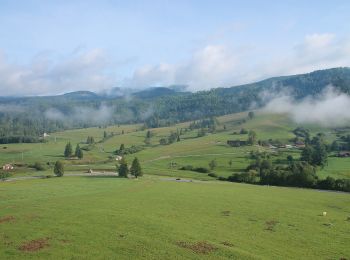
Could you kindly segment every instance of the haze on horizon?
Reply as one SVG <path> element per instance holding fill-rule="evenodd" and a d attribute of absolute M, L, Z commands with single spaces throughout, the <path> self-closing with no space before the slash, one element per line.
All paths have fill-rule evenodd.
<path fill-rule="evenodd" d="M 284 1 L 280 3 L 273 1 L 196 1 L 33 1 L 0 1 L 0 33 L 2 37 L 0 44 L 0 96 L 39 95 L 56 94 L 79 90 L 98 91 L 114 87 L 141 88 L 152 86 L 166 86 L 175 84 L 188 85 L 189 90 L 194 91 L 220 87 L 226 87 L 276 76 L 310 72 L 314 70 L 343 66 L 350 66 L 350 29 L 346 22 L 350 9 L 350 1 Z"/>

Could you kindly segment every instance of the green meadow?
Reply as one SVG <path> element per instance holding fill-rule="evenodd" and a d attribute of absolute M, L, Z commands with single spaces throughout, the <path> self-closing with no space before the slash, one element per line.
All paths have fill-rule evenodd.
<path fill-rule="evenodd" d="M 231 147 L 226 144 L 227 140 L 247 140 L 247 135 L 233 134 L 243 128 L 256 131 L 259 140 L 277 139 L 285 143 L 295 136 L 291 131 L 298 126 L 284 115 L 270 115 L 257 111 L 255 119 L 247 120 L 247 112 L 219 117 L 219 124 L 215 133 L 197 137 L 197 130 L 183 132 L 179 141 L 169 145 L 159 145 L 159 139 L 168 137 L 171 131 L 179 131 L 188 127 L 190 122 L 162 128 L 151 129 L 152 137 L 149 144 L 144 143 L 147 130 L 143 130 L 141 125 L 125 125 L 71 130 L 50 134 L 45 143 L 0 145 L 0 164 L 10 163 L 15 166 L 9 181 L 0 183 L 0 259 L 42 258 L 48 259 L 197 259 L 348 259 L 350 255 L 350 195 L 347 193 L 242 184 L 219 181 L 205 173 L 181 170 L 181 166 L 207 167 L 210 160 L 216 160 L 217 166 L 213 171 L 218 176 L 226 177 L 243 171 L 251 161 L 248 156 L 251 150 L 265 151 L 271 154 L 273 161 L 286 160 L 287 154 L 298 160 L 300 149 L 280 149 L 276 152 L 266 147 L 256 146 Z M 140 161 L 145 175 L 138 179 L 123 179 L 115 176 L 117 162 L 115 152 L 122 143 L 127 147 L 134 145 L 142 147 L 142 151 L 125 156 L 129 164 L 136 155 Z M 318 177 L 350 178 L 350 158 L 339 158 L 331 154 L 325 167 L 317 171 Z M 65 159 L 63 155 L 65 144 L 70 141 L 74 150 L 76 143 L 83 147 L 88 136 L 94 136 L 95 144 L 85 151 L 83 159 Z M 328 142 L 338 139 L 335 130 L 314 126 L 306 126 L 314 136 L 321 131 Z M 61 178 L 53 177 L 53 163 L 61 159 L 65 166 L 65 175 Z M 38 171 L 31 167 L 36 161 L 45 166 L 45 170 Z M 86 172 L 90 169 L 98 173 L 107 173 L 111 176 L 91 176 Z M 46 177 L 47 178 L 22 180 L 21 177 Z M 104 132 L 115 134 L 104 139 Z"/>
<path fill-rule="evenodd" d="M 223 182 L 176 182 L 165 178 L 145 177 L 135 180 L 112 177 L 84 177 L 55 178 L 4 183 L 1 184 L 1 198 L 0 249 L 1 259 L 39 258 L 44 259 L 132 259 L 138 258 L 155 259 L 343 259 L 350 255 L 350 199 L 349 194 L 300 189 L 258 186 Z M 327 216 L 322 216 L 323 211 L 327 211 Z"/>
<path fill-rule="evenodd" d="M 236 172 L 240 172 L 246 168 L 250 161 L 247 157 L 250 151 L 257 150 L 273 153 L 270 149 L 255 146 L 231 147 L 226 144 L 227 140 L 247 140 L 247 135 L 234 135 L 233 132 L 239 132 L 241 128 L 255 131 L 259 140 L 277 139 L 286 143 L 295 136 L 291 131 L 299 126 L 283 115 L 270 115 L 257 112 L 257 116 L 252 120 L 248 120 L 239 126 L 236 122 L 246 118 L 246 113 L 241 113 L 220 117 L 216 133 L 207 135 L 203 137 L 197 137 L 197 130 L 188 131 L 181 135 L 181 141 L 168 145 L 159 145 L 159 139 L 168 137 L 171 131 L 178 131 L 189 126 L 189 123 L 183 123 L 169 127 L 151 129 L 153 136 L 149 145 L 145 145 L 146 130 L 141 130 L 143 125 L 125 125 L 102 128 L 92 128 L 72 130 L 50 134 L 45 143 L 27 144 L 10 144 L 0 146 L 0 164 L 10 163 L 17 164 L 13 176 L 25 176 L 52 175 L 52 164 L 58 160 L 65 160 L 66 168 L 68 172 L 85 172 L 90 169 L 108 171 L 115 171 L 116 162 L 114 153 L 122 143 L 127 147 L 134 145 L 143 147 L 143 150 L 135 154 L 125 156 L 130 162 L 136 155 L 142 163 L 145 173 L 155 175 L 164 175 L 176 177 L 189 177 L 199 179 L 212 179 L 206 175 L 174 169 L 174 165 L 178 168 L 189 164 L 198 167 L 208 167 L 208 163 L 212 160 L 216 160 L 218 165 L 215 170 L 216 175 L 226 177 Z M 317 171 L 321 179 L 330 176 L 337 178 L 350 178 L 350 158 L 338 158 L 334 154 L 329 157 L 327 166 Z M 73 150 L 78 143 L 83 147 L 88 136 L 93 136 L 96 143 L 89 151 L 84 151 L 84 158 L 80 160 L 66 160 L 63 155 L 64 148 L 67 142 L 72 142 Z M 315 135 L 320 132 L 324 133 L 326 140 L 330 143 L 337 138 L 335 132 L 331 129 L 314 126 L 306 126 L 311 130 L 311 134 Z M 300 150 L 294 149 L 279 149 L 278 153 L 274 153 L 274 160 L 285 160 L 287 155 L 291 155 L 297 160 L 300 156 Z M 49 164 L 46 171 L 37 171 L 29 167 L 36 162 L 40 162 L 45 165 Z M 104 131 L 116 134 L 112 137 L 103 140 Z M 228 164 L 232 159 L 232 166 Z"/>

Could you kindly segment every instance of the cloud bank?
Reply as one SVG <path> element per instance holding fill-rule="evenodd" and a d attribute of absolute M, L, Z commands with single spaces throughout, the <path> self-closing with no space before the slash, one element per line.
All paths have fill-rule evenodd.
<path fill-rule="evenodd" d="M 75 107 L 71 113 L 67 114 L 62 113 L 60 110 L 53 108 L 46 110 L 44 114 L 47 119 L 60 121 L 73 122 L 87 122 L 95 124 L 104 123 L 108 122 L 112 118 L 113 112 L 113 107 L 104 105 L 103 104 L 96 109 L 88 107 Z"/>
<path fill-rule="evenodd" d="M 338 93 L 331 87 L 327 87 L 324 92 L 319 95 L 319 97 L 310 98 L 306 98 L 301 101 L 295 101 L 291 96 L 283 95 L 273 98 L 266 106 L 263 110 L 268 113 L 280 113 L 287 114 L 297 123 L 310 123 L 328 127 L 350 126 L 350 115 L 349 111 L 350 105 L 350 96 L 343 93 Z"/>

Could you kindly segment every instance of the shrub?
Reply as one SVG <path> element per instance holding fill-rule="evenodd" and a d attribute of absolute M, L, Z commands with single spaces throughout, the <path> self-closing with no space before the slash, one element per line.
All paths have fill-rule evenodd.
<path fill-rule="evenodd" d="M 191 165 L 185 165 L 187 166 L 183 166 L 179 169 L 182 170 L 193 171 L 201 173 L 208 173 L 210 172 L 209 169 L 208 169 L 204 167 L 194 167 Z"/>
<path fill-rule="evenodd" d="M 60 161 L 56 161 L 54 168 L 54 174 L 58 177 L 62 177 L 64 173 L 64 166 L 62 162 Z"/>
<path fill-rule="evenodd" d="M 35 162 L 33 166 L 33 168 L 37 170 L 38 171 L 44 171 L 45 169 L 44 165 L 43 164 L 39 162 Z"/>
<path fill-rule="evenodd" d="M 217 174 L 213 173 L 209 173 L 208 176 L 211 177 L 217 178 L 218 177 Z"/>
<path fill-rule="evenodd" d="M 11 176 L 11 173 L 2 171 L 0 171 L 0 180 L 4 180 Z"/>
<path fill-rule="evenodd" d="M 185 165 L 187 166 L 183 166 L 179 169 L 181 170 L 184 170 L 193 171 L 193 166 L 191 165 Z"/>
<path fill-rule="evenodd" d="M 115 152 L 118 155 L 123 156 L 121 155 L 133 154 L 143 150 L 144 148 L 142 146 L 138 146 L 132 145 L 131 147 L 125 148 L 124 146 L 120 148 L 120 149 Z"/>
<path fill-rule="evenodd" d="M 208 169 L 204 167 L 197 167 L 192 170 L 200 173 L 209 173 L 210 172 L 209 169 Z"/>

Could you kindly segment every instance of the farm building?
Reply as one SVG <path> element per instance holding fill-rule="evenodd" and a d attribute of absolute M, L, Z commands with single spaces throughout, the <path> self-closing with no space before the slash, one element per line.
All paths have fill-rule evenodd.
<path fill-rule="evenodd" d="M 15 168 L 10 164 L 7 164 L 3 165 L 2 169 L 8 171 L 8 170 L 12 170 Z"/>
<path fill-rule="evenodd" d="M 338 153 L 338 157 L 350 157 L 350 152 L 348 151 L 342 151 Z"/>
<path fill-rule="evenodd" d="M 247 141 L 237 140 L 229 140 L 228 139 L 227 144 L 233 147 L 238 147 L 247 145 Z"/>
<path fill-rule="evenodd" d="M 300 141 L 299 141 L 295 143 L 295 147 L 298 148 L 305 148 L 305 143 Z"/>

